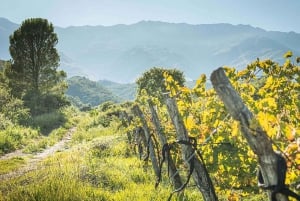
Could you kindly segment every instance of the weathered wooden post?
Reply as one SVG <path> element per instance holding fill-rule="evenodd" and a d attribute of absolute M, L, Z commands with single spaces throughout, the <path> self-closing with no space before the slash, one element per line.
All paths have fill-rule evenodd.
<path fill-rule="evenodd" d="M 180 175 L 175 165 L 170 153 L 170 149 L 167 148 L 162 154 L 164 154 L 165 155 L 167 167 L 169 168 L 169 178 L 170 176 L 174 186 L 176 190 L 182 186 L 182 183 Z M 148 103 L 152 117 L 152 120 L 157 134 L 162 145 L 163 146 L 168 146 L 168 143 L 161 125 L 156 111 L 154 108 L 152 101 L 149 98 Z"/>
<path fill-rule="evenodd" d="M 197 158 L 195 151 L 191 144 L 187 143 L 181 144 L 182 154 L 183 159 L 188 167 L 191 168 L 190 161 L 193 160 L 194 168 L 193 173 L 192 171 L 192 176 L 205 201 L 217 201 L 218 199 L 215 192 L 212 182 L 204 163 Z M 165 100 L 169 114 L 175 127 L 177 136 L 177 140 L 183 142 L 190 142 L 186 128 L 180 115 L 178 109 L 175 99 L 167 96 Z"/>
<path fill-rule="evenodd" d="M 224 104 L 228 111 L 234 119 L 240 122 L 240 128 L 244 136 L 247 140 L 249 145 L 258 158 L 258 162 L 260 166 L 265 184 L 268 186 L 277 185 L 278 178 L 277 177 L 277 158 L 272 148 L 272 144 L 267 135 L 265 131 L 256 123 L 253 114 L 249 110 L 242 100 L 238 93 L 233 88 L 223 69 L 219 68 L 212 73 L 210 78 L 214 88 L 217 93 Z M 281 194 L 276 194 L 277 201 L 288 201 L 287 197 Z"/>
<path fill-rule="evenodd" d="M 157 159 L 155 153 L 153 141 L 151 137 L 150 131 L 143 113 L 139 107 L 138 105 L 134 105 L 132 109 L 133 113 L 140 118 L 145 135 L 146 138 L 148 143 L 149 149 L 149 155 L 151 160 L 152 166 L 156 176 L 159 177 L 160 171 L 159 173 L 159 168 Z"/>
<path fill-rule="evenodd" d="M 130 126 L 132 119 L 128 114 L 126 111 L 121 111 L 119 117 L 121 121 L 121 126 L 128 127 Z M 132 137 L 133 139 L 132 133 L 129 131 L 126 132 L 126 133 L 129 145 L 130 144 L 131 144 L 133 140 Z"/>
<path fill-rule="evenodd" d="M 136 129 L 135 127 L 134 134 L 134 139 L 135 145 L 137 145 L 139 156 L 140 160 L 142 160 L 143 152 L 143 147 L 147 147 L 148 145 L 147 140 L 145 136 L 144 129 L 141 127 L 137 127 Z M 145 159 L 148 160 L 148 158 Z"/>

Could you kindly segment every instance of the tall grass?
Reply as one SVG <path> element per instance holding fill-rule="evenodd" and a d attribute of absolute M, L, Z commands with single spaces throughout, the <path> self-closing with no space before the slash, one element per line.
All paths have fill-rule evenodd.
<path fill-rule="evenodd" d="M 17 149 L 23 149 L 27 153 L 32 153 L 41 151 L 49 146 L 51 146 L 61 139 L 65 134 L 69 128 L 75 125 L 78 121 L 79 116 L 79 112 L 70 107 L 63 110 L 37 116 L 31 119 L 27 126 L 17 125 L 12 124 L 7 126 L 5 129 L 0 130 L 0 156 L 6 153 L 12 152 Z"/>
<path fill-rule="evenodd" d="M 168 191 L 164 190 L 166 195 L 157 196 L 157 192 L 154 188 L 151 171 L 145 174 L 141 162 L 134 157 L 130 157 L 123 159 L 124 155 L 119 155 L 119 149 L 115 147 L 112 149 L 117 149 L 109 156 L 104 158 L 100 157 L 99 153 L 93 152 L 92 147 L 88 149 L 81 147 L 76 147 L 73 151 L 61 153 L 43 162 L 37 171 L 29 173 L 19 178 L 12 181 L 7 181 L 0 185 L 1 194 L 4 200 L 10 201 L 17 200 L 53 201 L 56 200 L 62 201 L 81 200 L 165 200 Z"/>
<path fill-rule="evenodd" d="M 33 201 L 55 201 L 98 200 L 108 201 L 127 200 L 133 201 L 144 200 L 166 200 L 171 192 L 168 183 L 162 185 L 157 189 L 153 188 L 156 180 L 151 167 L 139 160 L 126 143 L 126 135 L 116 129 L 117 123 L 110 127 L 103 127 L 100 125 L 90 126 L 91 119 L 87 118 L 82 118 L 82 122 L 78 122 L 77 127 L 77 132 L 74 134 L 73 147 L 67 151 L 57 153 L 41 163 L 36 171 L 28 173 L 17 178 L 0 183 L 0 200 L 14 201 L 16 200 Z M 201 196 L 197 194 L 196 198 L 201 200 Z"/>
<path fill-rule="evenodd" d="M 0 155 L 3 154 L 8 153 L 17 149 L 19 149 L 26 145 L 32 139 L 37 139 L 39 135 L 38 131 L 29 127 L 27 127 L 15 125 L 16 126 L 11 126 L 7 128 L 4 130 L 0 130 Z"/>

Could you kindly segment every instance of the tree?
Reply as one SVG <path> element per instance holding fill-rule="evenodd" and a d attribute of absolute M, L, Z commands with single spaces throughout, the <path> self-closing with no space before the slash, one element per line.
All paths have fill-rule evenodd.
<path fill-rule="evenodd" d="M 173 77 L 173 79 L 179 86 L 183 86 L 185 79 L 182 72 L 176 69 L 166 69 L 155 67 L 154 67 L 147 71 L 139 78 L 138 78 L 136 82 L 138 86 L 137 92 L 138 96 L 142 94 L 144 89 L 148 95 L 154 97 L 159 98 L 161 101 L 163 98 L 163 94 L 161 93 L 167 92 L 167 90 L 165 84 L 165 78 L 166 74 Z"/>
<path fill-rule="evenodd" d="M 58 38 L 54 30 L 54 26 L 45 19 L 38 18 L 26 19 L 22 24 L 10 37 L 10 45 L 9 49 L 12 57 L 12 65 L 6 69 L 6 74 L 10 81 L 9 83 L 14 96 L 22 98 L 27 106 L 30 108 L 32 114 L 36 114 L 44 112 L 43 107 L 46 104 L 44 100 L 49 100 L 49 96 L 53 97 L 51 103 L 55 104 L 55 108 L 62 106 L 56 102 L 59 101 L 66 102 L 62 96 L 63 92 L 66 88 L 66 84 L 62 84 L 66 75 L 63 71 L 56 71 L 59 64 L 59 56 L 55 47 L 58 42 Z"/>
<path fill-rule="evenodd" d="M 24 108 L 23 101 L 20 99 L 11 96 L 11 90 L 8 86 L 7 80 L 5 76 L 4 77 L 3 69 L 10 65 L 10 61 L 2 61 L 0 72 L 0 116 L 4 118 L 2 120 L 1 118 L 0 128 L 3 129 L 5 128 L 4 123 L 8 120 L 13 123 L 20 123 L 28 118 L 28 109 Z"/>

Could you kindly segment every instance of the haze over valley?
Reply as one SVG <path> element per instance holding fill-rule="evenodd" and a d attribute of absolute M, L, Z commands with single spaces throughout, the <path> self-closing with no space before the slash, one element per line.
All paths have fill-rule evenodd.
<path fill-rule="evenodd" d="M 129 25 L 97 26 L 73 26 L 65 28 L 55 27 L 55 31 L 58 35 L 59 40 L 57 47 L 60 54 L 61 64 L 60 68 L 67 72 L 68 77 L 77 76 L 84 76 L 92 80 L 108 80 L 120 83 L 133 83 L 144 71 L 153 67 L 176 68 L 182 70 L 188 80 L 195 80 L 203 73 L 209 75 L 213 69 L 224 65 L 238 68 L 242 68 L 257 58 L 263 59 L 269 58 L 279 62 L 283 60 L 282 56 L 286 51 L 290 50 L 296 55 L 300 55 L 300 34 L 293 32 L 266 31 L 260 28 L 256 28 L 249 25 L 213 24 L 204 24 L 194 25 L 182 23 L 171 23 L 155 21 L 141 21 L 137 23 Z M 9 46 L 9 35 L 20 26 L 4 18 L 0 18 L 0 44 L 0 59 L 5 60 L 10 59 L 8 48 Z"/>

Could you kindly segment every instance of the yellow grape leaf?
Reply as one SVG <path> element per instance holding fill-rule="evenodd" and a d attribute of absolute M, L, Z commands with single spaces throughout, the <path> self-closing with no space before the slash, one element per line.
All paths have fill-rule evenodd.
<path fill-rule="evenodd" d="M 286 183 L 289 184 L 291 183 L 298 178 L 298 174 L 297 176 L 296 172 L 292 171 L 288 171 L 290 172 L 287 172 L 286 179 Z"/>
<path fill-rule="evenodd" d="M 277 129 L 277 128 L 273 126 L 274 122 L 276 122 L 277 119 L 276 118 L 274 115 L 260 111 L 257 115 L 257 119 L 259 123 L 260 126 L 266 131 L 269 136 L 273 136 L 276 135 Z M 254 130 L 254 127 L 250 127 L 253 128 Z"/>
<path fill-rule="evenodd" d="M 274 84 L 274 78 L 271 76 L 269 76 L 266 81 L 266 83 L 264 87 L 266 89 L 272 89 Z"/>
<path fill-rule="evenodd" d="M 250 72 L 246 69 L 243 70 L 238 72 L 237 76 L 240 77 L 242 77 L 248 74 Z"/>
<path fill-rule="evenodd" d="M 290 50 L 286 52 L 283 57 L 285 58 L 289 58 L 293 56 L 292 50 L 291 52 Z"/>
<path fill-rule="evenodd" d="M 185 93 L 189 93 L 190 91 L 190 89 L 186 87 L 181 87 L 181 91 Z"/>
<path fill-rule="evenodd" d="M 251 195 L 247 192 L 243 191 L 239 194 L 243 197 L 245 197 Z"/>
<path fill-rule="evenodd" d="M 224 137 L 222 136 L 218 136 L 215 140 L 216 143 L 220 143 L 224 141 Z"/>
<path fill-rule="evenodd" d="M 265 98 L 258 103 L 260 103 L 259 106 L 261 109 L 267 109 L 269 111 L 275 110 L 277 107 L 277 105 L 275 99 L 271 97 L 267 97 L 269 98 Z"/>
<path fill-rule="evenodd" d="M 233 192 L 232 191 L 228 197 L 228 201 L 239 201 L 239 195 L 237 193 Z"/>
<path fill-rule="evenodd" d="M 191 115 L 187 117 L 185 123 L 187 129 L 189 130 L 193 128 L 195 124 L 194 121 L 193 117 Z"/>
<path fill-rule="evenodd" d="M 231 132 L 232 136 L 237 136 L 239 133 L 239 122 L 238 121 L 234 121 L 232 125 L 232 131 Z"/>
<path fill-rule="evenodd" d="M 293 126 L 284 124 L 282 125 L 281 126 L 281 127 L 286 137 L 289 141 L 293 141 L 295 137 L 296 130 Z"/>
<path fill-rule="evenodd" d="M 295 157 L 295 162 L 296 164 L 300 164 L 300 153 L 297 153 Z"/>
<path fill-rule="evenodd" d="M 206 82 L 206 75 L 204 74 L 202 74 L 198 80 L 197 79 L 196 84 L 197 86 L 201 85 Z"/>
<path fill-rule="evenodd" d="M 219 170 L 222 172 L 226 171 L 225 170 L 224 165 L 222 164 L 220 165 L 219 166 Z M 222 158 L 224 157 L 219 157 L 220 161 L 221 159 Z"/>

